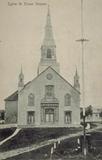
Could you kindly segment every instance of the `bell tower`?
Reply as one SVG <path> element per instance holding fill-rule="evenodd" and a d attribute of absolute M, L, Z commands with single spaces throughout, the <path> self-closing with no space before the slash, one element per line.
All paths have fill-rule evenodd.
<path fill-rule="evenodd" d="M 57 63 L 56 56 L 56 47 L 53 35 L 53 33 L 51 21 L 50 10 L 49 5 L 48 7 L 48 11 L 46 20 L 45 33 L 44 39 L 42 44 L 41 47 L 41 57 L 40 62 L 38 68 L 38 74 L 39 74 L 43 71 L 48 67 L 50 66 L 56 71 L 59 73 L 59 63 Z"/>

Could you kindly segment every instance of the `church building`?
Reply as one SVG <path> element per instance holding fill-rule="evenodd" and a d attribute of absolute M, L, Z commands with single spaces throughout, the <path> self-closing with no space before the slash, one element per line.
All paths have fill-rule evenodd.
<path fill-rule="evenodd" d="M 41 58 L 38 66 L 37 75 L 34 79 L 26 84 L 24 84 L 24 75 L 22 69 L 20 75 L 19 74 L 18 90 L 16 91 L 11 95 L 5 99 L 5 119 L 6 123 L 17 123 L 19 127 L 67 127 L 78 126 L 80 123 L 80 90 L 79 77 L 77 71 L 77 69 L 74 78 L 74 84 L 72 85 L 65 79 L 60 75 L 60 66 L 58 62 L 57 63 L 56 52 L 56 46 L 53 35 L 50 12 L 49 7 L 48 10 L 45 28 L 45 34 L 43 42 L 41 46 Z"/>

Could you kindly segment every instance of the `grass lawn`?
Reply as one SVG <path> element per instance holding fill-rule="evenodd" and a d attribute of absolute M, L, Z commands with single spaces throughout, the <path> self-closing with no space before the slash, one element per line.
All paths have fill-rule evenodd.
<path fill-rule="evenodd" d="M 0 147 L 0 151 L 5 151 L 18 148 L 24 147 L 28 146 L 32 144 L 38 143 L 42 141 L 50 139 L 57 138 L 61 136 L 70 134 L 75 133 L 83 129 L 79 128 L 32 128 L 34 129 L 30 128 L 28 129 L 27 127 L 27 129 L 23 129 L 17 134 L 18 135 L 14 137 L 10 140 L 5 143 L 1 146 Z"/>
<path fill-rule="evenodd" d="M 49 160 L 50 158 L 50 153 L 51 147 L 54 145 L 51 145 L 44 147 L 35 151 L 30 152 L 14 157 L 6 159 L 8 160 Z M 74 139 L 70 139 L 69 141 L 62 141 L 64 142 L 60 144 L 60 145 L 57 149 L 58 153 L 59 151 L 58 155 L 56 154 L 53 155 L 54 160 L 55 159 L 59 157 L 62 158 L 64 157 L 64 154 L 65 148 L 70 148 L 70 149 L 74 147 L 75 147 L 76 143 L 76 138 L 72 138 Z"/>
<path fill-rule="evenodd" d="M 0 141 L 1 141 L 13 134 L 16 128 L 8 128 L 4 129 L 0 129 Z"/>
<path fill-rule="evenodd" d="M 70 139 L 66 140 L 65 140 L 59 145 L 58 145 L 56 150 L 55 151 L 53 155 L 52 160 L 84 160 L 84 158 L 81 152 L 76 152 L 75 150 L 73 151 L 77 146 L 77 137 L 73 138 Z M 15 157 L 9 158 L 6 160 L 51 160 L 50 157 L 50 152 L 52 145 L 49 146 L 45 147 L 44 147 L 35 151 L 30 152 L 26 153 L 23 154 Z M 86 160 L 102 160 L 102 133 L 97 132 L 93 132 L 92 134 L 91 132 L 91 143 L 94 148 L 95 146 L 95 149 L 89 152 L 86 158 Z"/>
<path fill-rule="evenodd" d="M 76 147 L 77 143 L 76 142 L 77 139 L 75 138 L 74 138 L 67 140 L 60 144 L 60 146 L 58 146 L 55 152 L 52 157 L 52 160 L 85 160 L 82 154 L 83 153 L 72 152 L 72 149 Z M 30 152 L 26 153 L 23 154 L 15 157 L 9 158 L 6 160 L 51 160 L 50 153 L 50 152 L 52 145 L 49 146 L 45 147 L 44 147 L 35 151 Z M 92 153 L 88 153 L 86 160 L 102 160 L 102 152 L 99 153 L 101 154 Z"/>
<path fill-rule="evenodd" d="M 102 132 L 97 132 L 99 131 L 91 133 L 91 141 L 92 147 L 93 145 L 96 149 L 97 147 L 97 150 L 95 150 L 101 152 L 102 150 Z"/>

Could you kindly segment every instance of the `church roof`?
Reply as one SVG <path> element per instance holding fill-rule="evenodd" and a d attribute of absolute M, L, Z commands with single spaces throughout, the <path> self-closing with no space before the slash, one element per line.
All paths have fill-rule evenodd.
<path fill-rule="evenodd" d="M 60 76 L 61 80 L 62 79 L 76 91 L 80 94 L 80 92 L 75 88 L 73 87 L 75 86 L 73 86 L 65 79 L 58 73 L 50 66 L 47 68 L 36 77 L 31 81 L 30 81 L 24 85 L 24 88 L 22 90 L 33 81 L 43 74 L 44 72 L 50 68 L 59 76 Z M 8 97 L 4 100 L 6 101 L 17 101 L 18 99 L 18 90 L 16 91 Z"/>
<path fill-rule="evenodd" d="M 50 68 L 62 79 L 72 88 L 77 92 L 80 94 L 80 91 L 79 91 L 73 86 L 64 78 L 57 72 L 50 66 L 48 67 L 38 75 L 34 78 L 31 82 L 35 80 L 45 72 Z M 28 84 L 26 86 L 30 84 L 28 82 Z M 23 90 L 25 87 L 22 89 Z"/>
<path fill-rule="evenodd" d="M 16 91 L 5 99 L 5 101 L 17 101 L 18 99 L 18 90 Z"/>
<path fill-rule="evenodd" d="M 5 101 L 17 101 L 18 99 L 18 90 L 16 91 L 6 98 Z M 24 87 L 30 83 L 32 81 L 30 81 L 24 85 Z"/>
<path fill-rule="evenodd" d="M 72 88 L 80 94 L 80 91 L 79 91 L 73 86 L 63 77 L 57 72 L 52 68 L 50 67 L 50 68 L 56 72 L 59 77 L 60 75 L 61 79 L 63 79 L 68 85 L 72 86 L 70 87 Z M 48 68 L 49 68 L 49 67 L 48 67 Z"/>

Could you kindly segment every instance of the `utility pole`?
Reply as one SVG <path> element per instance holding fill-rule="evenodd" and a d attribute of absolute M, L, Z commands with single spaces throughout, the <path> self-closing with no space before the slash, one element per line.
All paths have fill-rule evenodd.
<path fill-rule="evenodd" d="M 77 40 L 77 41 L 81 43 L 82 58 L 82 103 L 83 107 L 82 105 L 83 111 L 83 152 L 85 159 L 86 157 L 87 152 L 86 147 L 86 137 L 85 122 L 85 59 L 84 46 L 85 42 L 89 41 L 89 40 L 84 38 L 84 26 L 83 17 L 84 19 L 83 15 L 84 3 L 83 5 L 84 0 L 81 0 L 81 39 Z"/>

